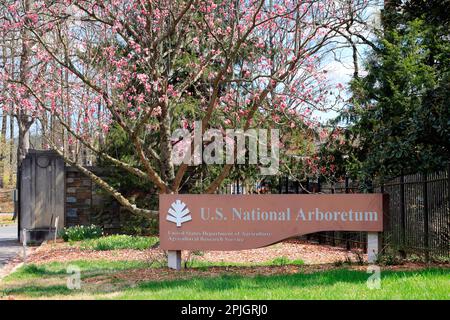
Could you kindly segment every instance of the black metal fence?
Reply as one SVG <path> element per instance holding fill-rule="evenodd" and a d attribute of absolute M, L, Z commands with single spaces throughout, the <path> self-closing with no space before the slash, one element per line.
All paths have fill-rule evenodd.
<path fill-rule="evenodd" d="M 380 185 L 376 191 L 390 194 L 389 208 L 390 212 L 389 228 L 386 233 L 386 243 L 403 254 L 414 253 L 424 255 L 427 260 L 431 257 L 450 257 L 450 183 L 449 170 L 426 174 L 417 174 L 402 176 Z"/>
<path fill-rule="evenodd" d="M 389 194 L 389 216 L 388 227 L 383 234 L 383 246 L 394 250 L 405 256 L 409 254 L 416 254 L 422 256 L 427 260 L 431 258 L 450 258 L 450 182 L 449 169 L 443 171 L 425 174 L 404 175 L 388 181 L 374 184 L 373 191 Z M 353 181 L 348 178 L 339 183 L 328 183 L 320 180 L 300 182 L 291 181 L 286 178 L 280 178 L 277 193 L 305 193 L 309 192 L 332 193 L 360 193 L 361 189 L 357 181 Z M 366 249 L 367 233 L 359 232 L 321 232 L 307 236 L 307 238 L 325 244 L 344 247 L 348 249 L 355 248 Z"/>
<path fill-rule="evenodd" d="M 358 183 L 347 178 L 340 182 L 332 183 L 328 183 L 319 179 L 308 179 L 302 182 L 288 181 L 290 180 L 285 177 L 279 179 L 278 193 L 329 193 L 333 194 L 348 193 L 358 193 L 360 190 Z M 366 251 L 367 243 L 367 232 L 354 232 L 332 231 L 327 231 L 306 235 L 305 238 L 310 241 L 314 241 L 320 244 L 324 244 L 343 247 L 349 250 L 356 248 Z"/>

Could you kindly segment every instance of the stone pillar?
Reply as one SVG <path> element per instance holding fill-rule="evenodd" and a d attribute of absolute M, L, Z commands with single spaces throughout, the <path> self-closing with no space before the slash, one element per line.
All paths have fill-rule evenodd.
<path fill-rule="evenodd" d="M 368 262 L 373 265 L 376 261 L 381 247 L 381 243 L 380 240 L 381 238 L 378 232 L 368 232 L 367 237 L 367 244 Z"/>
<path fill-rule="evenodd" d="M 181 270 L 181 251 L 179 250 L 169 250 L 168 253 L 168 267 L 172 269 L 179 270 Z"/>

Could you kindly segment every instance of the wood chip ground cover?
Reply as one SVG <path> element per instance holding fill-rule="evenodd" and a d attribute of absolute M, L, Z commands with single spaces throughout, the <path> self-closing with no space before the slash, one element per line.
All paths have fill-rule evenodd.
<path fill-rule="evenodd" d="M 250 264 L 255 264 L 267 262 L 282 257 L 292 260 L 301 260 L 306 264 L 320 264 L 333 263 L 337 261 L 345 261 L 349 259 L 353 261 L 357 261 L 357 254 L 340 248 L 322 245 L 319 245 L 292 240 L 276 244 L 268 247 L 256 249 L 239 251 L 207 251 L 194 255 L 188 252 L 183 252 L 184 259 L 190 257 L 198 261 L 225 263 Z M 125 249 L 105 251 L 81 250 L 79 245 L 60 242 L 55 243 L 48 243 L 41 246 L 28 258 L 28 262 L 36 264 L 45 263 L 56 261 L 63 262 L 81 260 L 132 260 L 149 261 L 160 258 L 163 252 L 158 248 L 153 248 L 145 250 L 137 250 Z M 362 256 L 366 259 L 366 255 Z"/>

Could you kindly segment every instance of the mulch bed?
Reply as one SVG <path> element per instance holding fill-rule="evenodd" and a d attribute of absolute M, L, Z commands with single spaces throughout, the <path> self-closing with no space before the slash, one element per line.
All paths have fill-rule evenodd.
<path fill-rule="evenodd" d="M 344 261 L 348 259 L 356 261 L 357 257 L 356 253 L 347 251 L 341 248 L 307 243 L 300 241 L 292 240 L 276 244 L 268 247 L 256 249 L 239 251 L 210 251 L 202 252 L 201 255 L 193 255 L 187 251 L 183 252 L 184 259 L 190 257 L 198 261 L 221 262 L 246 263 L 261 263 L 271 261 L 277 258 L 285 257 L 291 260 L 301 259 L 307 264 L 323 264 L 332 263 L 338 261 Z M 152 261 L 161 258 L 162 252 L 159 248 L 155 248 L 146 250 L 136 250 L 126 249 L 107 251 L 81 250 L 78 246 L 65 243 L 58 242 L 44 244 L 33 252 L 33 254 L 28 258 L 28 262 L 37 264 L 46 263 L 54 261 L 65 262 L 79 260 L 107 260 L 122 261 L 126 260 L 137 261 Z"/>
<path fill-rule="evenodd" d="M 251 277 L 253 276 L 262 275 L 293 274 L 298 273 L 301 268 L 297 266 L 288 265 L 290 266 L 268 266 L 246 267 L 210 267 L 203 269 L 193 268 L 183 269 L 183 273 L 175 270 L 151 268 L 130 270 L 115 272 L 109 275 L 104 275 L 85 279 L 83 282 L 93 284 L 99 284 L 111 282 L 111 279 L 135 283 L 143 281 L 154 281 L 175 280 L 188 279 L 199 276 L 204 277 L 213 277 L 223 275 L 225 274 L 230 276 L 234 275 L 247 276 Z M 321 268 L 316 268 L 316 270 L 323 270 L 330 269 L 332 265 L 328 265 Z"/>
<path fill-rule="evenodd" d="M 307 265 L 297 266 L 293 265 L 281 266 L 266 266 L 244 267 L 210 267 L 203 269 L 193 268 L 183 269 L 183 272 L 167 269 L 154 269 L 150 268 L 113 272 L 109 274 L 87 278 L 83 280 L 84 283 L 94 285 L 110 284 L 111 280 L 122 281 L 130 284 L 148 281 L 185 280 L 197 277 L 215 277 L 223 275 L 233 276 L 234 275 L 250 277 L 259 276 L 286 275 L 299 273 L 308 274 L 321 271 L 327 271 L 337 269 L 342 269 L 342 267 L 338 267 L 332 264 L 318 264 L 316 265 Z M 402 271 L 407 271 L 420 270 L 431 266 L 432 265 L 421 263 L 405 263 L 405 264 L 393 266 L 383 266 L 381 270 Z M 344 267 L 350 270 L 367 271 L 367 265 L 353 265 Z M 450 268 L 450 264 L 432 264 L 433 267 Z"/>

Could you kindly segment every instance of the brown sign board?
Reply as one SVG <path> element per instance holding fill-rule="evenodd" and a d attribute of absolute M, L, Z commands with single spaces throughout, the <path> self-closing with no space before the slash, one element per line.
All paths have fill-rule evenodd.
<path fill-rule="evenodd" d="M 383 231 L 383 215 L 387 212 L 383 206 L 383 194 L 315 194 L 307 195 L 303 194 L 271 195 L 207 195 L 175 194 L 173 195 L 160 195 L 159 201 L 160 235 L 160 247 L 165 250 L 239 250 L 263 247 L 295 236 L 324 231 L 356 231 L 379 232 Z"/>

